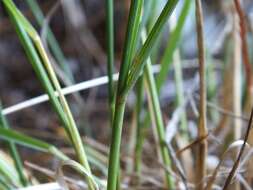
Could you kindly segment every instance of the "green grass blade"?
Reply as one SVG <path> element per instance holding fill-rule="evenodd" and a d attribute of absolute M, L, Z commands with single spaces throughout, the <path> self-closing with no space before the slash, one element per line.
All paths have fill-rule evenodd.
<path fill-rule="evenodd" d="M 54 146 L 48 143 L 41 140 L 36 139 L 21 133 L 15 131 L 15 130 L 0 128 L 0 138 L 5 140 L 9 142 L 10 141 L 23 146 L 33 149 L 51 154 L 59 159 L 63 161 L 68 161 L 71 159 L 67 157 L 67 156 Z M 100 164 L 102 163 L 96 163 L 93 157 L 90 157 L 90 160 L 93 159 L 93 164 L 97 166 L 102 169 L 104 169 L 104 167 Z M 82 165 L 79 166 L 80 170 L 84 170 L 87 171 Z M 2 160 L 1 158 L 0 161 Z"/>
<path fill-rule="evenodd" d="M 142 109 L 144 102 L 144 85 L 143 74 L 138 80 L 136 86 L 137 90 L 136 91 L 137 96 L 136 101 L 136 108 L 135 106 L 136 114 L 136 128 L 137 126 L 135 149 L 134 168 L 134 170 L 137 174 L 137 176 L 140 176 L 141 172 L 141 163 L 142 145 L 141 138 L 140 138 L 142 135 L 142 128 L 143 124 L 141 116 Z"/>
<path fill-rule="evenodd" d="M 121 137 L 123 118 L 125 107 L 126 98 L 129 91 L 134 85 L 139 76 L 144 66 L 144 62 L 150 53 L 153 45 L 157 39 L 163 27 L 169 16 L 173 10 L 178 1 L 178 0 L 173 1 L 168 1 L 146 41 L 145 43 L 135 57 L 133 64 L 129 68 L 129 61 L 125 60 L 131 60 L 131 52 L 133 53 L 134 48 L 129 47 L 127 43 L 132 40 L 127 40 L 125 46 L 124 52 L 127 56 L 125 58 L 123 54 L 123 63 L 127 64 L 122 64 L 120 72 L 118 88 L 116 103 L 116 110 L 114 120 L 112 136 L 112 140 L 110 150 L 109 168 L 108 177 L 108 183 L 107 190 L 116 190 L 116 181 L 119 161 L 119 157 Z M 133 14 L 141 10 L 143 2 L 136 1 L 132 1 L 131 8 L 130 7 L 129 25 L 138 27 L 136 30 L 135 36 L 137 36 L 139 29 L 139 18 L 135 18 L 136 14 Z M 129 28 L 127 31 L 127 37 L 133 31 Z M 131 20 L 137 20 L 136 24 L 131 24 Z M 130 27 L 133 29 L 134 27 Z"/>
<path fill-rule="evenodd" d="M 183 80 L 182 64 L 181 61 L 180 52 L 179 48 L 176 47 L 174 51 L 173 52 L 172 60 L 174 68 L 174 75 L 176 90 L 176 106 L 178 107 L 183 106 L 183 105 L 185 101 L 184 95 Z M 190 6 L 189 2 L 187 1 L 185 1 L 185 7 L 183 7 L 181 15 L 181 19 L 182 19 L 183 16 L 183 21 L 181 20 L 176 18 L 176 15 L 172 15 L 170 22 L 170 27 L 173 32 L 177 26 L 180 25 L 185 22 L 187 14 L 184 14 L 186 12 L 188 13 Z M 184 140 L 188 141 L 187 126 L 187 115 L 185 109 L 183 108 L 182 112 L 180 115 L 181 118 L 179 119 L 181 120 L 180 125 L 182 131 L 182 135 L 184 139 Z M 177 20 L 178 20 L 178 24 L 176 25 Z M 184 9 L 186 6 L 187 10 Z"/>
<path fill-rule="evenodd" d="M 45 142 L 28 136 L 21 133 L 14 131 L 16 130 L 0 128 L 0 138 L 5 139 L 3 140 L 14 142 L 17 144 L 37 150 L 44 152 L 50 153 L 51 154 L 62 160 L 68 160 L 68 157 L 66 156 L 54 146 L 49 144 Z"/>
<path fill-rule="evenodd" d="M 7 183 L 7 181 L 5 177 L 0 175 L 0 189 L 3 190 L 12 190 L 14 187 L 8 183 L 9 181 Z M 0 173 L 2 173 L 1 170 Z M 1 162 L 0 164 L 1 165 Z M 0 167 L 1 169 L 1 166 Z"/>
<path fill-rule="evenodd" d="M 153 47 L 161 32 L 163 27 L 174 9 L 178 1 L 179 0 L 168 0 L 166 4 L 156 22 L 147 38 L 147 39 L 142 47 L 138 52 L 135 57 L 133 63 L 130 68 L 129 71 L 125 87 L 126 87 L 124 92 L 122 93 L 128 93 L 128 92 L 134 85 L 144 67 L 145 63 L 144 61 L 146 60 L 150 53 Z"/>
<path fill-rule="evenodd" d="M 166 146 L 164 146 L 165 140 L 165 129 L 162 117 L 162 114 L 159 102 L 159 99 L 156 86 L 154 77 L 152 71 L 152 67 L 151 60 L 149 57 L 146 64 L 144 68 L 144 76 L 149 102 L 149 108 L 151 112 L 152 119 L 156 125 L 156 133 L 158 137 L 159 144 L 161 156 L 163 160 L 163 164 L 167 167 L 171 167 L 171 162 L 169 156 L 168 150 Z M 166 182 L 167 184 L 167 188 L 172 189 L 174 189 L 174 184 L 173 180 L 170 175 L 166 172 L 165 175 Z M 146 39 L 146 35 L 144 30 L 142 33 L 142 37 L 143 43 Z"/>
<path fill-rule="evenodd" d="M 10 142 L 7 142 L 9 150 L 15 165 L 17 171 L 19 175 L 20 182 L 21 182 L 23 186 L 27 186 L 28 182 L 26 177 L 23 171 L 24 171 L 22 162 L 19 154 L 15 145 L 12 141 L 8 141 Z M 3 115 L 2 112 L 2 107 L 0 102 L 0 127 L 7 129 L 10 128 L 8 123 L 6 119 Z"/>
<path fill-rule="evenodd" d="M 130 10 L 128 22 L 126 35 L 124 48 L 123 51 L 123 55 L 122 60 L 119 77 L 118 84 L 118 92 L 122 92 L 125 87 L 125 82 L 128 76 L 128 71 L 132 61 L 136 47 L 137 43 L 137 39 L 139 28 L 141 17 L 141 10 L 142 8 L 143 0 L 138 0 L 134 1 L 132 0 Z"/>
<path fill-rule="evenodd" d="M 176 49 L 175 53 L 174 51 L 173 61 L 175 72 L 176 93 L 176 106 L 179 107 L 183 105 L 185 101 L 184 94 L 183 80 L 182 71 L 182 67 L 180 58 L 180 54 L 178 49 Z M 188 124 L 187 119 L 187 115 L 185 109 L 183 109 L 183 110 L 180 117 L 181 117 L 181 121 L 180 125 L 182 132 L 182 134 L 185 140 L 187 141 L 188 139 L 187 128 Z"/>
<path fill-rule="evenodd" d="M 159 73 L 156 81 L 157 83 L 158 92 L 159 92 L 167 77 L 168 72 L 171 64 L 174 52 L 178 45 L 181 37 L 182 30 L 186 20 L 188 14 L 190 9 L 190 6 L 192 2 L 191 0 L 185 0 L 184 3 L 183 7 L 175 28 L 170 35 L 170 38 L 163 57 L 162 58 L 161 65 L 161 69 Z"/>
<path fill-rule="evenodd" d="M 108 94 L 109 100 L 110 114 L 111 124 L 112 126 L 114 111 L 114 88 L 113 81 L 114 63 L 114 27 L 113 10 L 114 12 L 113 0 L 106 0 L 106 22 L 107 50 L 107 63 L 108 81 Z"/>
<path fill-rule="evenodd" d="M 188 15 L 189 10 L 187 9 L 190 9 L 190 2 L 192 1 L 186 0 L 185 1 L 181 13 L 179 17 L 179 20 L 175 29 L 172 33 L 170 38 L 169 43 L 166 49 L 167 50 L 167 55 L 169 54 L 173 55 L 174 49 L 172 49 L 170 48 L 175 46 L 176 49 L 178 43 L 179 43 L 181 35 L 177 35 L 182 32 L 182 29 L 185 22 L 186 16 L 187 15 Z M 141 134 L 138 138 L 139 146 L 138 144 L 140 150 L 137 150 L 141 152 L 139 152 L 140 158 L 138 159 L 141 159 L 141 153 L 142 145 L 144 141 L 146 134 L 145 130 L 146 131 L 150 123 L 150 118 L 149 113 L 144 114 L 144 118 L 142 130 Z M 158 96 L 160 93 L 160 91 L 159 91 L 161 87 L 165 81 L 160 81 L 156 80 L 156 85 L 158 89 Z M 165 63 L 168 67 L 170 66 L 170 62 L 168 61 L 161 65 L 165 65 Z M 179 38 L 176 40 L 170 40 L 173 38 Z M 166 53 L 166 52 L 165 52 L 164 57 Z M 159 72 L 162 72 L 162 68 L 161 71 Z M 169 68 L 164 68 L 167 69 Z M 159 74 L 162 75 L 164 74 Z M 153 19 L 152 17 L 151 19 Z M 167 75 L 167 72 L 166 73 Z"/>

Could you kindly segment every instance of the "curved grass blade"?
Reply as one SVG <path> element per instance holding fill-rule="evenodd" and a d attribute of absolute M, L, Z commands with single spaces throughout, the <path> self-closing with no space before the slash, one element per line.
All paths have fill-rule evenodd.
<path fill-rule="evenodd" d="M 56 147 L 52 145 L 41 140 L 36 139 L 21 133 L 14 131 L 16 130 L 6 129 L 0 128 L 0 138 L 6 140 L 6 141 L 10 141 L 23 146 L 51 154 L 59 159 L 64 162 L 70 162 L 72 163 L 73 161 L 63 153 Z M 86 173 L 88 173 L 88 169 L 87 171 L 82 165 L 78 164 L 78 167 L 80 171 L 86 171 Z M 99 167 L 98 163 L 92 162 Z M 88 175 L 91 176 L 93 175 L 89 173 Z M 91 157 L 90 159 L 95 159 Z M 4 159 L 0 159 L 0 162 L 2 160 Z M 0 163 L 0 165 L 2 165 L 1 162 Z M 7 168 L 6 171 L 8 171 Z"/>
<path fill-rule="evenodd" d="M 17 144 L 31 148 L 40 151 L 49 153 L 55 156 L 61 160 L 67 160 L 70 159 L 59 150 L 54 146 L 50 144 L 45 142 L 28 136 L 21 133 L 14 131 L 16 130 L 0 128 L 0 138 L 4 139 L 4 140 L 13 142 Z"/>
<path fill-rule="evenodd" d="M 21 182 L 23 186 L 27 186 L 28 182 L 25 175 L 23 171 L 23 165 L 20 156 L 14 143 L 10 141 L 6 143 L 8 143 L 8 147 L 11 155 L 13 159 L 15 166 L 16 169 L 18 173 L 20 181 Z M 0 127 L 2 127 L 6 129 L 10 128 L 8 123 L 6 119 L 3 115 L 2 113 L 2 109 L 1 102 L 0 103 Z"/>
<path fill-rule="evenodd" d="M 53 86 L 52 85 L 43 66 L 39 56 L 38 55 L 32 42 L 27 34 L 24 29 L 15 17 L 15 13 L 11 12 L 11 8 L 8 2 L 9 1 L 3 1 L 4 4 L 7 8 L 8 13 L 9 11 L 10 18 L 14 25 L 18 35 L 26 53 L 31 64 L 36 73 L 36 74 L 40 81 L 43 87 L 46 91 L 47 92 L 50 99 L 50 101 L 58 115 L 60 119 L 63 124 L 67 122 L 65 115 L 65 114 L 61 108 L 60 102 L 59 101 L 55 95 Z M 69 131 L 66 132 L 69 134 Z"/>
<path fill-rule="evenodd" d="M 68 166 L 74 169 L 84 176 L 88 177 L 93 183 L 95 187 L 95 189 L 99 189 L 99 187 L 101 187 L 105 188 L 106 186 L 101 180 L 96 177 L 91 175 L 89 171 L 88 171 L 81 165 L 77 162 L 73 160 L 65 160 L 67 161 L 63 161 L 61 165 L 58 169 L 58 173 L 63 173 L 62 170 L 64 166 Z"/>

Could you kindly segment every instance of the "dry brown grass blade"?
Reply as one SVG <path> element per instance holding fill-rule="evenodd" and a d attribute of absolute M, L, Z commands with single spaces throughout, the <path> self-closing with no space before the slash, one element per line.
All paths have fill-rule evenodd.
<path fill-rule="evenodd" d="M 247 18 L 245 13 L 241 5 L 239 0 L 234 0 L 235 9 L 238 15 L 240 23 L 240 32 L 241 44 L 242 58 L 244 66 L 246 81 L 247 92 L 246 96 L 246 100 L 244 106 L 244 111 L 247 113 L 249 113 L 251 108 L 253 104 L 253 83 L 252 66 L 250 62 L 249 54 L 247 44 L 247 28 L 248 30 L 247 23 Z M 248 143 L 252 145 L 253 145 L 253 133 L 252 128 L 249 132 L 249 136 L 248 139 L 249 139 Z M 250 182 L 248 183 L 252 183 L 252 178 L 249 176 L 248 175 L 247 180 Z M 252 169 L 252 166 L 249 167 Z"/>
<path fill-rule="evenodd" d="M 234 164 L 233 167 L 230 172 L 227 178 L 223 187 L 223 190 L 229 189 L 228 188 L 239 165 L 240 161 L 246 147 L 250 132 L 251 126 L 252 126 L 253 114 L 253 109 L 252 107 L 250 118 L 250 120 L 248 124 L 246 133 L 244 138 L 244 142 L 241 148 L 238 156 L 237 159 Z"/>
<path fill-rule="evenodd" d="M 199 64 L 200 86 L 200 99 L 199 116 L 198 137 L 200 138 L 206 136 L 207 132 L 206 121 L 206 94 L 205 73 L 205 58 L 204 45 L 203 24 L 203 14 L 202 9 L 201 0 L 195 0 L 196 8 L 196 24 L 197 34 L 198 52 Z M 203 180 L 206 174 L 206 166 L 207 146 L 207 142 L 208 141 L 204 140 L 199 143 L 196 161 L 196 171 L 197 169 L 195 182 L 196 184 L 196 189 L 201 190 L 204 188 L 204 184 Z"/>
<path fill-rule="evenodd" d="M 192 148 L 192 147 L 197 145 L 203 141 L 206 140 L 209 134 L 207 133 L 206 135 L 198 138 L 183 148 L 177 151 L 176 153 L 177 157 L 179 156 L 185 151 L 190 148 Z"/>

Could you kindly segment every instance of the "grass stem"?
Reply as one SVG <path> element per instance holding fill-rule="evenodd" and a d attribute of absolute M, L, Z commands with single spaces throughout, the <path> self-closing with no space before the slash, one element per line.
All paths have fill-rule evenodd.
<path fill-rule="evenodd" d="M 114 12 L 113 0 L 106 0 L 106 25 L 107 43 L 107 59 L 108 85 L 108 92 L 109 102 L 111 123 L 111 125 L 113 121 L 114 109 L 114 87 L 113 83 L 114 61 L 114 27 L 113 10 Z"/>
<path fill-rule="evenodd" d="M 114 115 L 113 122 L 112 134 L 112 138 L 110 148 L 109 164 L 108 173 L 108 179 L 107 190 L 115 190 L 117 185 L 117 176 L 119 168 L 119 160 L 120 148 L 123 120 L 127 94 L 122 93 L 125 89 L 125 82 L 127 78 L 128 73 L 128 69 L 133 57 L 134 51 L 136 48 L 137 40 L 137 36 L 139 29 L 141 15 L 141 11 L 143 4 L 143 0 L 132 0 L 130 9 L 126 36 L 123 55 L 122 62 L 120 70 L 118 85 L 117 94 L 115 105 L 115 110 L 117 110 Z"/>
<path fill-rule="evenodd" d="M 141 10 L 143 2 L 142 0 L 132 0 L 131 3 L 129 18 L 126 37 L 122 64 L 120 70 L 118 88 L 115 106 L 115 110 L 116 110 L 114 118 L 112 136 L 110 151 L 109 165 L 108 174 L 108 183 L 107 190 L 115 190 L 116 188 L 117 170 L 118 172 L 119 157 L 121 137 L 122 128 L 124 111 L 126 102 L 127 95 L 134 85 L 143 69 L 145 62 L 151 51 L 168 18 L 171 14 L 177 4 L 178 0 L 171 0 L 167 2 L 145 42 L 134 58 L 131 67 L 130 65 L 132 58 L 133 53 L 136 47 L 137 36 L 139 29 L 141 14 Z"/>
<path fill-rule="evenodd" d="M 201 0 L 195 0 L 196 10 L 196 25 L 197 35 L 198 53 L 199 65 L 200 87 L 200 93 L 199 114 L 198 135 L 199 139 L 200 138 L 204 136 L 208 133 L 206 125 L 206 88 L 205 67 L 205 55 L 204 44 L 203 23 L 203 16 L 202 9 Z M 203 180 L 206 174 L 206 167 L 207 145 L 207 141 L 205 138 L 199 145 L 197 155 L 197 159 L 196 164 L 197 168 L 196 177 L 196 185 L 197 189 L 202 190 L 204 189 L 204 184 Z"/>
<path fill-rule="evenodd" d="M 147 87 L 147 92 L 149 100 L 149 106 L 151 111 L 152 119 L 154 122 L 156 126 L 156 133 L 158 137 L 158 146 L 160 147 L 160 151 L 163 163 L 166 167 L 171 167 L 171 163 L 167 147 L 165 145 L 165 129 L 162 117 L 162 114 L 159 102 L 159 99 L 156 86 L 154 77 L 152 73 L 152 69 L 151 66 L 152 66 L 150 57 L 149 59 L 148 57 L 146 65 L 144 68 L 144 75 L 145 83 Z M 166 171 L 165 175 L 166 183 L 168 189 L 174 189 L 174 183 L 172 178 Z M 145 41 L 146 39 L 146 35 L 144 30 L 142 33 L 142 40 Z"/>

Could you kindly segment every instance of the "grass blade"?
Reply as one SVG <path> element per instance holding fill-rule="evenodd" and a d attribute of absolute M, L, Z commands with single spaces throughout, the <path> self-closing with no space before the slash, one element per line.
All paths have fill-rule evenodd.
<path fill-rule="evenodd" d="M 161 61 L 161 68 L 160 72 L 157 77 L 157 81 L 156 79 L 158 91 L 159 92 L 167 77 L 167 74 L 171 65 L 174 52 L 176 49 L 180 41 L 182 31 L 188 14 L 191 6 L 191 0 L 185 0 L 184 3 L 183 7 L 175 28 L 171 33 L 170 36 L 166 49 Z"/>
<path fill-rule="evenodd" d="M 37 77 L 39 78 L 42 85 L 48 94 L 50 101 L 58 115 L 62 123 L 66 123 L 67 121 L 65 115 L 57 98 L 54 93 L 54 89 L 48 77 L 40 59 L 38 55 L 32 42 L 22 26 L 21 26 L 20 22 L 17 21 L 15 17 L 10 10 L 11 10 L 11 8 L 8 2 L 9 1 L 3 1 L 5 6 L 7 6 L 7 10 L 9 13 L 11 20 L 14 24 L 18 35 L 26 53 L 31 64 L 36 73 Z"/>
<path fill-rule="evenodd" d="M 140 23 L 141 17 L 141 11 L 143 3 L 143 0 L 138 0 L 136 1 L 131 1 L 131 5 L 130 10 L 126 36 L 124 48 L 123 52 L 122 62 L 119 74 L 118 88 L 118 92 L 121 93 L 125 88 L 126 80 L 129 74 L 128 71 L 132 61 L 134 54 L 135 48 L 136 50 L 137 37 L 139 30 Z"/>
<path fill-rule="evenodd" d="M 54 146 L 49 144 L 45 142 L 28 136 L 21 133 L 14 131 L 16 130 L 0 128 L 0 138 L 5 139 L 3 140 L 14 142 L 17 144 L 31 148 L 37 150 L 44 152 L 50 153 L 51 154 L 62 160 L 66 160 L 70 159 L 66 156 Z"/>
<path fill-rule="evenodd" d="M 150 57 L 149 59 L 148 57 L 146 65 L 144 68 L 144 75 L 145 83 L 147 87 L 147 91 L 149 102 L 149 106 L 151 111 L 152 119 L 156 125 L 156 133 L 158 137 L 158 139 L 160 150 L 161 155 L 163 162 L 163 164 L 167 167 L 171 167 L 171 162 L 169 156 L 167 147 L 163 144 L 166 142 L 165 137 L 165 129 L 162 117 L 162 114 L 159 102 L 159 99 L 156 86 L 154 77 L 152 73 L 152 69 L 151 66 L 152 66 Z M 165 175 L 166 182 L 167 186 L 167 188 L 172 189 L 174 189 L 174 184 L 173 180 L 170 175 L 166 172 Z M 145 41 L 146 39 L 146 35 L 144 30 L 142 33 L 142 40 Z"/>
<path fill-rule="evenodd" d="M 156 22 L 147 38 L 147 39 L 142 47 L 138 52 L 135 57 L 131 66 L 126 83 L 126 87 L 124 93 L 126 93 L 133 87 L 141 72 L 142 71 L 145 64 L 144 60 L 145 61 L 149 55 L 158 37 L 161 32 L 163 27 L 174 9 L 178 1 L 179 0 L 168 0 L 166 4 Z"/>
<path fill-rule="evenodd" d="M 97 190 L 98 188 L 99 190 L 99 186 L 103 187 L 104 188 L 105 188 L 105 184 L 100 181 L 100 179 L 98 179 L 94 176 L 91 175 L 89 171 L 88 171 L 81 165 L 77 162 L 73 160 L 67 160 L 62 163 L 60 168 L 59 169 L 58 173 L 62 173 L 62 171 L 61 171 L 63 166 L 69 166 L 76 170 L 77 171 L 84 176 L 88 177 L 93 183 Z"/>
<path fill-rule="evenodd" d="M 142 144 L 143 146 L 142 138 L 140 138 L 142 135 L 143 131 L 142 126 L 143 126 L 143 122 L 141 116 L 142 107 L 144 103 L 143 98 L 144 100 L 144 85 L 143 74 L 138 80 L 136 85 L 137 89 L 136 91 L 137 94 L 135 112 L 136 110 L 136 127 L 137 127 L 135 148 L 134 163 L 134 170 L 137 174 L 139 177 L 141 173 L 141 166 L 142 162 L 141 158 L 142 150 Z"/>
<path fill-rule="evenodd" d="M 26 177 L 24 173 L 23 165 L 19 154 L 15 145 L 12 141 L 10 141 L 6 143 L 8 143 L 8 147 L 11 155 L 13 159 L 15 166 L 19 176 L 20 182 L 21 182 L 23 186 L 27 186 L 28 182 Z M 3 115 L 2 112 L 2 107 L 0 102 L 0 127 L 3 128 L 7 129 L 10 128 L 8 123 L 6 119 Z"/>
<path fill-rule="evenodd" d="M 36 139 L 21 133 L 15 131 L 15 130 L 0 128 L 0 138 L 6 140 L 6 141 L 10 141 L 23 146 L 51 154 L 59 159 L 64 162 L 72 162 L 69 157 L 68 157 L 63 153 L 56 147 L 48 143 L 41 140 Z M 84 171 L 86 172 L 84 176 L 86 176 L 88 172 L 82 165 L 78 164 L 78 167 L 80 171 Z M 89 178 L 94 177 L 91 173 L 88 174 Z M 99 165 L 97 164 L 97 166 L 101 166 Z M 92 158 L 90 159 L 95 159 L 93 158 Z"/>

